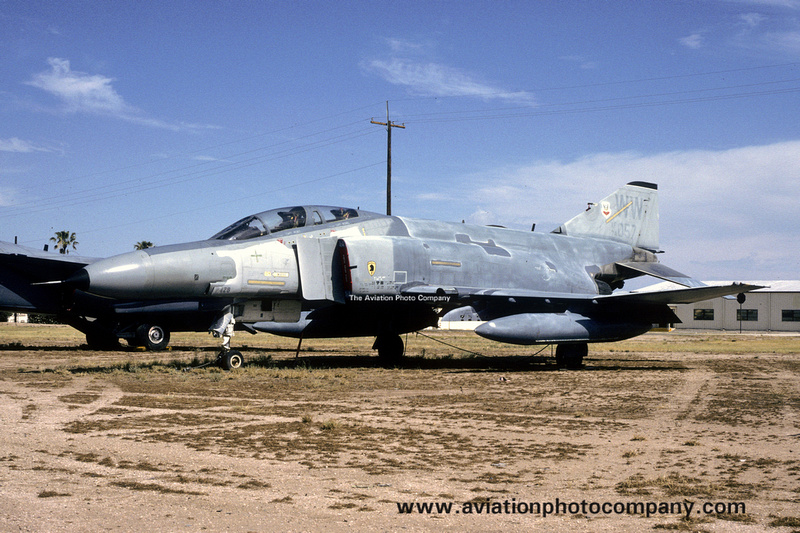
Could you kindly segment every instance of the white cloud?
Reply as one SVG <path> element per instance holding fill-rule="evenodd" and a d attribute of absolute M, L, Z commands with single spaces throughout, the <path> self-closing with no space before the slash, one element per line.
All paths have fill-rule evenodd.
<path fill-rule="evenodd" d="M 388 57 L 380 58 L 361 62 L 360 66 L 365 72 L 375 75 L 392 84 L 406 87 L 412 94 L 440 97 L 473 97 L 488 101 L 496 100 L 526 105 L 535 105 L 534 95 L 526 91 L 511 91 L 494 82 L 482 80 L 479 75 L 429 59 L 437 43 L 430 41 L 411 41 L 403 39 L 390 38 L 384 40 L 389 49 Z"/>
<path fill-rule="evenodd" d="M 24 153 L 41 152 L 51 152 L 55 150 L 42 146 L 14 137 L 7 139 L 0 139 L 0 152 Z"/>
<path fill-rule="evenodd" d="M 69 60 L 57 58 L 49 58 L 50 70 L 35 75 L 29 84 L 53 94 L 61 100 L 69 112 L 85 112 L 125 116 L 136 114 L 138 110 L 124 102 L 123 98 L 115 91 L 111 84 L 115 80 L 99 75 L 93 75 L 71 70 Z"/>
<path fill-rule="evenodd" d="M 748 9 L 755 7 L 756 10 L 743 12 L 734 19 L 723 21 L 718 24 L 677 40 L 684 46 L 691 49 L 713 49 L 718 51 L 743 50 L 769 56 L 779 55 L 794 58 L 800 57 L 800 22 L 795 14 L 800 8 L 800 0 L 741 0 L 741 4 L 748 4 Z"/>
<path fill-rule="evenodd" d="M 567 56 L 562 56 L 558 59 L 578 64 L 582 69 L 587 70 L 591 70 L 599 68 L 601 62 L 586 59 L 584 56 L 576 55 L 571 55 Z"/>
<path fill-rule="evenodd" d="M 414 196 L 418 201 L 439 202 L 447 201 L 449 195 L 445 193 L 434 193 L 426 192 L 424 193 L 419 193 Z"/>
<path fill-rule="evenodd" d="M 700 49 L 703 45 L 703 37 L 698 33 L 696 33 L 679 39 L 679 42 L 684 46 L 691 49 Z"/>
<path fill-rule="evenodd" d="M 479 81 L 472 75 L 461 70 L 433 62 L 423 62 L 395 57 L 387 60 L 374 60 L 362 64 L 364 69 L 377 75 L 390 83 L 407 87 L 415 93 L 431 96 L 461 96 L 476 97 L 485 100 L 500 100 L 531 105 L 535 103 L 533 95 L 525 91 L 509 91 L 495 85 Z"/>
<path fill-rule="evenodd" d="M 220 162 L 231 163 L 231 160 L 219 158 L 211 156 L 203 155 L 199 155 L 191 158 L 196 161 L 213 163 L 211 162 Z"/>
<path fill-rule="evenodd" d="M 751 28 L 754 28 L 758 26 L 768 18 L 760 13 L 746 13 L 739 16 L 740 20 L 747 26 Z"/>
<path fill-rule="evenodd" d="M 12 201 L 11 200 L 7 198 L 7 195 L 4 190 L 0 190 L 0 207 L 4 207 L 12 205 Z"/>
<path fill-rule="evenodd" d="M 777 50 L 793 56 L 800 56 L 800 31 L 785 31 L 783 32 L 777 31 L 775 32 L 768 32 L 763 35 L 763 43 L 768 49 Z"/>
<path fill-rule="evenodd" d="M 739 2 L 737 3 L 750 4 L 760 6 L 784 8 L 795 10 L 800 9 L 800 0 L 733 0 Z"/>
<path fill-rule="evenodd" d="M 492 213 L 483 209 L 478 209 L 467 217 L 466 221 L 471 224 L 484 225 L 489 225 L 494 224 L 498 217 L 495 213 Z"/>
<path fill-rule="evenodd" d="M 13 206 L 18 200 L 19 195 L 17 190 L 11 187 L 0 186 L 0 207 L 6 207 Z M 0 176 L 15 173 L 14 169 L 8 169 L 0 167 Z"/>
<path fill-rule="evenodd" d="M 41 89 L 57 97 L 63 104 L 63 111 L 73 113 L 87 113 L 107 116 L 146 126 L 179 131 L 209 129 L 214 126 L 182 123 L 172 123 L 148 116 L 139 109 L 127 103 L 111 84 L 115 79 L 72 70 L 69 60 L 58 58 L 48 58 L 50 70 L 36 74 L 28 85 Z"/>
<path fill-rule="evenodd" d="M 397 53 L 418 52 L 423 51 L 427 46 L 427 45 L 409 41 L 401 39 L 392 38 L 385 40 L 393 52 Z"/>
<path fill-rule="evenodd" d="M 797 213 L 800 202 L 800 164 L 800 140 L 775 144 L 720 150 L 679 151 L 648 155 L 631 152 L 594 154 L 572 161 L 538 161 L 523 167 L 499 169 L 466 178 L 474 185 L 462 187 L 461 199 L 452 199 L 476 210 L 476 221 L 526 229 L 535 221 L 539 231 L 549 231 L 584 209 L 587 202 L 596 202 L 629 181 L 647 181 L 659 184 L 661 247 L 666 250 L 664 263 L 701 278 L 797 278 L 800 274 L 800 256 L 796 243 L 800 241 Z M 488 213 L 500 214 L 489 221 Z"/>

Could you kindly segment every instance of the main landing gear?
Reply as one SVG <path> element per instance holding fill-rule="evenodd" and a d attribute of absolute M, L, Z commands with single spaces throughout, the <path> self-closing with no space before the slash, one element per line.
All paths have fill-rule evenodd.
<path fill-rule="evenodd" d="M 588 343 L 577 343 L 573 344 L 557 344 L 555 356 L 557 367 L 564 368 L 571 370 L 580 370 L 583 366 L 583 359 L 588 353 Z"/>
<path fill-rule="evenodd" d="M 403 341 L 400 335 L 385 334 L 377 336 L 372 348 L 377 349 L 379 359 L 385 364 L 397 364 L 402 360 L 405 348 Z"/>
<path fill-rule="evenodd" d="M 132 340 L 134 345 L 143 347 L 150 351 L 161 351 L 166 349 L 169 343 L 170 337 L 170 331 L 161 326 L 153 324 L 142 324 L 137 327 L 135 338 Z"/>
<path fill-rule="evenodd" d="M 129 346 L 144 348 L 149 351 L 162 351 L 167 349 L 170 339 L 170 331 L 162 325 L 150 323 L 121 324 L 109 321 L 99 320 L 89 320 L 80 317 L 67 323 L 85 333 L 88 346 L 92 349 L 101 350 L 116 350 L 120 349 L 119 339 L 122 338 L 126 340 Z"/>

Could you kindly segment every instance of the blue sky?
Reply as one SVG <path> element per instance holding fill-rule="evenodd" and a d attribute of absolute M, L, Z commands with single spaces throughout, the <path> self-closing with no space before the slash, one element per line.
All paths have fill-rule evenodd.
<path fill-rule="evenodd" d="M 440 1 L 288 2 L 153 2 L 0 0 L 0 239 L 39 248 L 59 229 L 77 232 L 79 254 L 102 257 L 129 251 L 142 239 L 162 245 L 206 238 L 243 215 L 279 206 L 308 203 L 345 205 L 383 212 L 387 132 L 369 119 L 385 121 L 387 100 L 391 119 L 407 127 L 393 130 L 393 214 L 406 216 L 501 225 L 522 229 L 551 230 L 626 182 L 640 180 L 659 183 L 662 262 L 701 279 L 800 279 L 800 0 L 629 2 Z"/>

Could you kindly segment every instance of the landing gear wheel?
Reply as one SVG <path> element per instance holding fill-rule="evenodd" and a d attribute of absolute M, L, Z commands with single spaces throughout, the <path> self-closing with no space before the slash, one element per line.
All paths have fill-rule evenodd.
<path fill-rule="evenodd" d="M 559 344 L 556 349 L 556 363 L 559 368 L 565 368 L 571 370 L 578 370 L 583 368 L 583 359 L 588 353 L 588 344 L 584 343 L 579 343 L 577 344 Z"/>
<path fill-rule="evenodd" d="M 143 346 L 150 351 L 161 351 L 167 348 L 170 339 L 170 335 L 169 331 L 162 327 L 157 325 L 143 324 L 136 329 L 136 341 L 138 345 Z"/>
<path fill-rule="evenodd" d="M 222 368 L 226 370 L 231 370 L 241 368 L 244 364 L 244 359 L 242 353 L 236 350 L 223 350 L 219 355 L 219 363 Z"/>
<path fill-rule="evenodd" d="M 399 363 L 402 359 L 404 354 L 404 344 L 402 338 L 398 335 L 381 335 L 376 338 L 373 348 L 378 350 L 378 355 L 382 362 L 389 364 Z"/>

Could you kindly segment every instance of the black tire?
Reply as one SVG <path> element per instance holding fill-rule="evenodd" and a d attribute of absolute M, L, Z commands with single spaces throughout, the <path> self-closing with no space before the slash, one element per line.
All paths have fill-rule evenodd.
<path fill-rule="evenodd" d="M 242 354 L 238 351 L 234 350 L 228 350 L 220 353 L 220 364 L 222 368 L 226 370 L 230 370 L 237 369 L 243 367 L 244 363 L 244 359 Z"/>
<path fill-rule="evenodd" d="M 559 368 L 565 368 L 569 370 L 578 370 L 583 368 L 583 359 L 588 353 L 588 343 L 578 343 L 576 344 L 559 344 L 556 348 L 556 363 Z"/>
<path fill-rule="evenodd" d="M 381 335 L 376 338 L 373 348 L 378 350 L 378 356 L 384 364 L 394 364 L 402 361 L 405 347 L 402 338 L 398 335 Z"/>
<path fill-rule="evenodd" d="M 136 343 L 150 351 L 161 351 L 166 349 L 169 343 L 170 337 L 170 332 L 166 329 L 158 325 L 148 324 L 143 324 L 137 327 L 136 334 Z"/>

